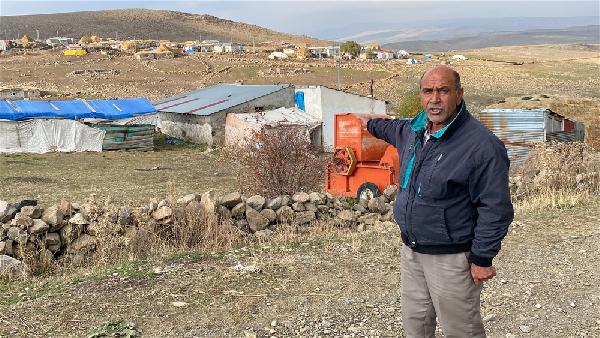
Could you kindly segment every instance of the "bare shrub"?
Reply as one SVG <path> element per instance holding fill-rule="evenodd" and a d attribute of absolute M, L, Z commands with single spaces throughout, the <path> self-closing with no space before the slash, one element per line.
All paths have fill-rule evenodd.
<path fill-rule="evenodd" d="M 527 201 L 522 204 L 530 206 L 537 205 L 554 208 L 572 206 L 582 203 L 592 195 L 600 193 L 600 155 L 588 146 L 582 143 L 550 143 L 538 145 L 532 150 L 524 163 L 514 168 L 511 178 L 511 190 L 515 201 Z"/>
<path fill-rule="evenodd" d="M 321 190 L 323 185 L 325 160 L 317 149 L 313 147 L 304 128 L 290 126 L 263 130 L 255 132 L 252 136 L 240 145 L 224 150 L 224 154 L 236 172 L 237 179 L 240 192 L 246 194 L 258 194 L 268 197 L 286 194 L 292 194 L 299 191 L 316 191 Z"/>

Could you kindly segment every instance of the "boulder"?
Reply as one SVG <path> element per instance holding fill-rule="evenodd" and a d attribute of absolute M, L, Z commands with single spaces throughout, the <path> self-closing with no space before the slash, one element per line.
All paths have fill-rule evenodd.
<path fill-rule="evenodd" d="M 295 202 L 297 202 L 304 203 L 309 201 L 310 199 L 309 195 L 305 192 L 298 192 L 292 196 L 292 200 Z"/>
<path fill-rule="evenodd" d="M 311 211 L 316 212 L 318 211 L 317 206 L 311 202 L 308 202 L 304 204 L 304 206 L 307 211 Z"/>
<path fill-rule="evenodd" d="M 228 208 L 232 208 L 236 206 L 241 202 L 242 202 L 242 197 L 240 193 L 238 192 L 233 192 L 227 194 L 220 197 L 220 204 Z"/>
<path fill-rule="evenodd" d="M 359 222 L 364 224 L 371 225 L 375 224 L 375 222 L 379 220 L 381 216 L 380 214 L 376 213 L 369 213 L 359 217 L 358 220 Z"/>
<path fill-rule="evenodd" d="M 79 237 L 80 233 L 81 235 L 82 226 L 76 224 L 68 223 L 60 229 L 59 234 L 60 232 L 61 242 L 64 244 L 69 244 Z"/>
<path fill-rule="evenodd" d="M 343 221 L 350 222 L 355 221 L 355 215 L 353 211 L 349 210 L 343 210 L 338 213 L 337 217 Z"/>
<path fill-rule="evenodd" d="M 313 192 L 309 194 L 309 201 L 314 204 L 316 205 L 320 205 L 325 203 L 320 194 L 316 192 Z"/>
<path fill-rule="evenodd" d="M 383 191 L 383 195 L 389 200 L 391 201 L 395 199 L 398 189 L 396 185 L 390 185 Z"/>
<path fill-rule="evenodd" d="M 226 207 L 222 205 L 219 205 L 217 208 L 217 214 L 218 214 L 220 219 L 223 220 L 231 219 L 232 217 L 232 212 Z"/>
<path fill-rule="evenodd" d="M 272 223 L 277 220 L 277 215 L 275 211 L 271 209 L 264 209 L 260 211 L 260 214 L 269 220 L 270 223 Z"/>
<path fill-rule="evenodd" d="M 250 229 L 254 232 L 266 229 L 269 224 L 269 219 L 260 214 L 259 212 L 254 209 L 250 207 L 248 207 L 247 206 L 245 215 L 247 220 L 249 224 Z"/>
<path fill-rule="evenodd" d="M 16 227 L 12 227 L 8 230 L 7 235 L 8 239 L 20 244 L 24 245 L 27 241 L 29 236 L 28 235 L 26 230 L 20 228 L 15 226 Z"/>
<path fill-rule="evenodd" d="M 46 236 L 45 242 L 47 246 L 55 245 L 59 245 L 61 244 L 60 235 L 57 233 L 48 233 Z"/>
<path fill-rule="evenodd" d="M 284 205 L 276 211 L 277 216 L 277 220 L 280 222 L 287 222 L 292 220 L 294 216 L 294 210 L 290 207 L 286 205 Z"/>
<path fill-rule="evenodd" d="M 133 223 L 133 214 L 132 209 L 126 206 L 120 208 L 118 215 L 117 223 L 121 225 L 132 225 Z"/>
<path fill-rule="evenodd" d="M 18 212 L 15 216 L 11 222 L 11 225 L 18 226 L 18 227 L 27 228 L 32 226 L 33 224 L 33 220 L 29 217 L 20 212 Z"/>
<path fill-rule="evenodd" d="M 382 214 L 387 213 L 388 209 L 388 207 L 386 204 L 387 202 L 384 197 L 380 196 L 381 197 L 376 197 L 369 200 L 368 203 L 368 209 L 372 212 Z"/>
<path fill-rule="evenodd" d="M 352 206 L 352 210 L 357 211 L 359 211 L 361 213 L 365 213 L 367 210 L 364 206 L 358 203 Z"/>
<path fill-rule="evenodd" d="M 164 199 L 159 202 L 158 203 L 157 208 L 158 208 L 165 206 L 169 206 L 170 208 L 171 204 L 168 200 Z"/>
<path fill-rule="evenodd" d="M 306 209 L 305 205 L 301 202 L 294 202 L 291 207 L 295 211 L 301 212 L 299 211 L 305 211 Z"/>
<path fill-rule="evenodd" d="M 71 216 L 72 215 L 74 211 L 72 206 L 71 203 L 65 200 L 62 200 L 60 203 L 59 207 L 58 205 L 58 209 L 63 215 L 67 216 Z"/>
<path fill-rule="evenodd" d="M 204 205 L 200 202 L 196 200 L 191 200 L 185 207 L 185 215 L 189 221 L 190 220 L 204 219 L 205 215 L 205 212 Z"/>
<path fill-rule="evenodd" d="M 13 240 L 7 239 L 5 241 L 4 239 L 5 246 L 4 250 L 6 255 L 13 256 L 14 254 L 13 246 L 14 244 Z"/>
<path fill-rule="evenodd" d="M 290 196 L 288 195 L 282 195 L 281 206 L 289 206 L 292 202 L 292 200 Z"/>
<path fill-rule="evenodd" d="M 280 208 L 282 206 L 283 198 L 282 196 L 279 196 L 269 200 L 266 205 L 266 208 L 270 209 L 275 211 L 276 210 Z"/>
<path fill-rule="evenodd" d="M 330 207 L 326 205 L 317 205 L 318 212 L 323 214 L 328 213 L 328 212 L 330 209 Z"/>
<path fill-rule="evenodd" d="M 0 223 L 5 223 L 10 221 L 14 216 L 17 212 L 17 210 L 15 206 L 11 204 L 4 201 L 0 201 Z"/>
<path fill-rule="evenodd" d="M 202 197 L 195 193 L 191 193 L 193 194 L 189 194 L 178 199 L 176 202 L 178 206 L 185 206 L 192 201 L 197 200 L 199 201 L 201 198 Z"/>
<path fill-rule="evenodd" d="M 257 211 L 261 211 L 263 208 L 266 202 L 265 198 L 259 195 L 255 195 L 250 197 L 246 200 L 246 205 L 251 208 Z"/>
<path fill-rule="evenodd" d="M 41 207 L 37 206 L 25 206 L 21 209 L 20 213 L 33 219 L 38 219 L 42 216 L 43 210 Z"/>
<path fill-rule="evenodd" d="M 216 206 L 218 205 L 217 199 L 214 190 L 209 190 L 201 195 L 201 203 L 204 207 L 205 215 L 214 214 L 216 210 Z"/>
<path fill-rule="evenodd" d="M 89 224 L 89 223 L 84 217 L 81 213 L 77 213 L 67 221 L 69 222 L 67 223 L 74 225 L 81 226 Z"/>
<path fill-rule="evenodd" d="M 6 254 L 7 243 L 4 241 L 0 241 L 0 255 L 2 255 Z"/>
<path fill-rule="evenodd" d="M 246 233 L 250 233 L 250 229 L 248 221 L 245 219 L 240 219 L 235 222 L 236 227 L 242 231 Z"/>
<path fill-rule="evenodd" d="M 92 251 L 96 249 L 97 238 L 86 234 L 82 234 L 82 235 L 72 242 L 69 247 L 69 251 L 73 253 L 83 254 L 87 254 Z"/>
<path fill-rule="evenodd" d="M 173 212 L 171 208 L 167 206 L 162 206 L 158 208 L 157 209 L 157 210 L 152 213 L 152 217 L 157 221 L 161 221 L 165 220 L 169 218 L 173 215 Z"/>
<path fill-rule="evenodd" d="M 246 210 L 246 206 L 245 202 L 241 202 L 236 205 L 236 206 L 232 208 L 231 213 L 233 218 L 238 219 L 242 219 L 244 215 Z"/>
<path fill-rule="evenodd" d="M 5 278 L 12 279 L 26 278 L 30 276 L 31 272 L 28 266 L 24 263 L 12 257 L 5 255 L 0 255 L 0 276 Z"/>
<path fill-rule="evenodd" d="M 98 236 L 100 233 L 100 229 L 101 231 L 100 224 L 99 226 L 98 222 L 89 222 L 91 223 L 86 226 L 86 233 L 92 236 Z"/>
<path fill-rule="evenodd" d="M 62 220 L 63 222 L 64 215 L 59 209 L 57 206 L 51 206 L 53 207 L 46 208 L 43 213 L 41 219 L 45 222 L 50 226 L 50 231 L 55 231 L 59 229 L 62 225 Z"/>
<path fill-rule="evenodd" d="M 33 220 L 33 224 L 32 226 L 28 228 L 28 233 L 36 235 L 45 233 L 49 230 L 49 226 L 47 223 L 40 219 L 35 219 Z"/>
<path fill-rule="evenodd" d="M 299 212 L 296 212 L 294 216 L 294 221 L 295 223 L 300 225 L 304 224 L 309 223 L 312 221 L 316 220 L 316 215 L 314 211 L 303 211 Z"/>

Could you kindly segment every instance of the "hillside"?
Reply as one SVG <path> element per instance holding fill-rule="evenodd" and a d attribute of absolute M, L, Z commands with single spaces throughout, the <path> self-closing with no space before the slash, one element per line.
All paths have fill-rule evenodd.
<path fill-rule="evenodd" d="M 80 12 L 36 15 L 12 16 L 0 16 L 0 38 L 14 38 L 27 34 L 32 37 L 36 37 L 36 29 L 40 32 L 40 39 L 58 35 L 72 37 L 79 37 L 83 35 L 96 35 L 104 37 L 113 37 L 118 36 L 119 39 L 163 39 L 179 41 L 187 40 L 212 39 L 229 42 L 229 41 L 248 44 L 252 44 L 253 40 L 258 44 L 265 41 L 298 43 L 321 44 L 326 42 L 304 36 L 300 36 L 276 32 L 262 27 L 232 21 L 208 15 L 199 15 L 173 11 L 141 9 L 127 9 L 123 10 L 91 11 Z"/>
<path fill-rule="evenodd" d="M 491 32 L 443 40 L 430 41 L 422 40 L 407 41 L 395 43 L 385 44 L 384 48 L 401 49 L 415 51 L 442 52 L 441 51 L 474 49 L 491 47 L 548 44 L 584 43 L 593 44 L 600 44 L 600 26 L 596 25 L 589 25 L 559 29 L 540 29 L 523 31 L 507 32 Z"/>

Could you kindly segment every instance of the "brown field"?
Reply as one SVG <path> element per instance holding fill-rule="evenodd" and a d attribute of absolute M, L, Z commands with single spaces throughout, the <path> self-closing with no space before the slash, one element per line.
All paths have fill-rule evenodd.
<path fill-rule="evenodd" d="M 59 271 L 56 275 L 34 277 L 24 282 L 0 283 L 0 337 L 82 337 L 104 321 L 131 320 L 145 337 L 245 337 L 341 337 L 402 337 L 400 313 L 399 274 L 400 239 L 395 225 L 383 224 L 358 233 L 321 225 L 304 234 L 277 233 L 271 241 L 248 240 L 242 247 L 204 252 L 165 253 L 159 256 L 81 269 Z M 564 193 L 517 204 L 517 215 L 496 264 L 499 274 L 484 288 L 482 308 L 489 337 L 600 337 L 600 274 L 594 262 L 600 254 L 600 198 L 594 195 Z M 110 57 L 94 54 L 78 58 L 67 58 L 52 51 L 21 55 L 0 55 L 0 86 L 28 86 L 48 92 L 47 99 L 135 97 L 140 96 L 156 99 L 220 82 L 318 84 L 336 87 L 336 72 L 332 60 L 294 61 L 272 61 L 252 56 L 197 55 L 142 64 L 131 56 Z M 176 197 L 212 189 L 222 192 L 236 189 L 235 178 L 217 151 L 188 145 L 162 148 L 153 153 L 128 153 L 24 154 L 0 155 L 0 199 L 10 201 L 34 197 L 45 207 L 62 199 L 81 202 L 90 195 L 138 207 L 153 198 Z M 522 96 L 548 95 L 550 99 L 538 103 L 587 124 L 588 144 L 600 139 L 600 61 L 598 46 L 560 45 L 491 48 L 464 52 L 469 60 L 452 64 L 462 75 L 467 104 L 474 113 L 507 97 L 506 104 L 519 106 Z M 370 79 L 375 79 L 374 96 L 390 101 L 395 110 L 406 93 L 416 91 L 421 73 L 433 64 L 448 60 L 448 56 L 437 55 L 437 62 L 423 65 L 407 65 L 402 62 L 343 62 L 341 72 L 342 87 L 352 92 L 368 94 Z M 94 77 L 74 76 L 69 73 L 83 69 L 117 70 L 111 74 Z M 238 264 L 259 268 L 253 272 L 242 273 L 231 269 Z M 177 301 L 187 303 L 180 308 L 172 304 Z"/>

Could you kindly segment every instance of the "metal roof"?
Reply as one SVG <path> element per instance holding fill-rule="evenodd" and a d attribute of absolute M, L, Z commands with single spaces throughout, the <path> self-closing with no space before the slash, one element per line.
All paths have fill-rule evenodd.
<path fill-rule="evenodd" d="M 165 112 L 206 116 L 210 115 L 275 92 L 290 87 L 288 84 L 278 85 L 252 85 L 230 84 L 220 84 L 157 101 L 154 104 L 159 112 Z"/>
<path fill-rule="evenodd" d="M 320 124 L 320 121 L 301 110 L 296 108 L 287 108 L 283 107 L 277 109 L 263 112 L 251 113 L 246 113 L 234 114 L 237 118 L 245 122 L 256 125 L 278 126 L 279 125 L 304 125 L 311 126 Z"/>
<path fill-rule="evenodd" d="M 76 119 L 90 118 L 109 119 L 113 119 L 130 118 L 139 115 L 155 112 L 156 110 L 148 100 L 144 98 L 131 98 L 127 99 L 107 100 L 84 100 L 50 101 L 12 100 L 0 100 L 0 119 L 16 121 L 37 118 L 53 118 Z"/>

